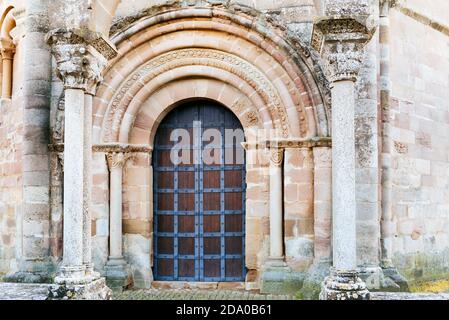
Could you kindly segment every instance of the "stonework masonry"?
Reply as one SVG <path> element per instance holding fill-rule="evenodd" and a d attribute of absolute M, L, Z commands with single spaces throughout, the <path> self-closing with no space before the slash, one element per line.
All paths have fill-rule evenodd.
<path fill-rule="evenodd" d="M 449 26 L 447 1 L 391 0 L 255 0 L 131 0 L 0 0 L 1 99 L 0 104 L 0 278 L 6 282 L 49 283 L 51 298 L 111 298 L 106 284 L 119 293 L 129 288 L 148 289 L 153 287 L 156 257 L 153 187 L 154 143 L 158 128 L 167 114 L 187 101 L 210 100 L 232 111 L 244 128 L 246 156 L 244 246 L 245 279 L 238 287 L 267 294 L 291 294 L 308 298 L 348 298 L 368 298 L 368 291 L 406 291 L 413 282 L 438 280 L 449 276 L 449 83 Z M 351 283 L 351 291 L 341 289 Z M 162 282 L 163 288 L 174 285 Z"/>

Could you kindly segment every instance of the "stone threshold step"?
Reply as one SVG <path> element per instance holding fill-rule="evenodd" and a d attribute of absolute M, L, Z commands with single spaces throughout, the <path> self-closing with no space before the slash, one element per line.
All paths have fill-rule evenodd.
<path fill-rule="evenodd" d="M 242 291 L 246 291 L 246 286 L 245 282 L 195 282 L 173 281 L 152 281 L 152 288 L 157 289 L 176 289 L 199 290 L 223 290 Z"/>
<path fill-rule="evenodd" d="M 12 283 L 0 283 L 0 300 L 45 300 L 47 299 L 50 286 L 49 284 L 34 284 Z"/>

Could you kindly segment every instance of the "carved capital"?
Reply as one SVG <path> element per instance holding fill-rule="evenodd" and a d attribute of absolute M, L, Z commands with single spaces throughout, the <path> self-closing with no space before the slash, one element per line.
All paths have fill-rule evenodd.
<path fill-rule="evenodd" d="M 355 81 L 361 68 L 364 54 L 364 48 L 366 44 L 371 38 L 375 30 L 374 25 L 374 20 L 367 16 L 345 17 L 333 16 L 324 18 L 315 23 L 313 32 L 312 45 L 314 49 L 320 53 L 324 61 L 326 72 L 331 82 L 346 80 Z"/>
<path fill-rule="evenodd" d="M 389 15 L 390 9 L 397 6 L 398 4 L 398 0 L 379 0 L 380 16 L 381 17 L 386 17 Z"/>
<path fill-rule="evenodd" d="M 76 32 L 68 30 L 58 29 L 50 32 L 47 36 L 47 41 L 52 47 L 53 54 L 56 60 L 57 64 L 56 72 L 58 76 L 64 83 L 65 88 L 80 89 L 87 91 L 94 91 L 96 86 L 102 79 L 102 71 L 106 64 L 107 60 L 92 47 L 88 43 L 85 39 Z"/>
<path fill-rule="evenodd" d="M 87 63 L 85 72 L 86 80 L 86 90 L 88 94 L 95 95 L 97 86 L 103 79 L 102 72 L 106 65 L 107 61 L 102 57 L 95 56 L 90 54 L 86 57 Z"/>
<path fill-rule="evenodd" d="M 270 163 L 277 167 L 282 166 L 284 158 L 284 149 L 282 148 L 271 148 L 270 153 L 271 153 L 270 158 Z"/>
<path fill-rule="evenodd" d="M 386 5 L 390 8 L 391 8 L 395 7 L 398 3 L 398 0 L 379 0 L 379 6 L 381 7 L 385 5 Z"/>
<path fill-rule="evenodd" d="M 109 170 L 112 171 L 112 169 L 121 168 L 123 168 L 127 161 L 133 157 L 133 155 L 129 153 L 115 152 L 110 152 L 112 153 L 107 153 L 106 157 L 107 159 Z"/>
<path fill-rule="evenodd" d="M 1 38 L 0 41 L 0 48 L 1 56 L 3 60 L 13 60 L 15 52 L 15 47 L 11 39 Z"/>

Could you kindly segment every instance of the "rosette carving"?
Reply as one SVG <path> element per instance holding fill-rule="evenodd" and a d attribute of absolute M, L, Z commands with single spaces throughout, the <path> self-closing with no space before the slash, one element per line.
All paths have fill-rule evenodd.
<path fill-rule="evenodd" d="M 284 156 L 284 149 L 278 148 L 272 148 L 271 151 L 271 163 L 275 165 L 276 166 L 281 166 L 283 162 Z"/>

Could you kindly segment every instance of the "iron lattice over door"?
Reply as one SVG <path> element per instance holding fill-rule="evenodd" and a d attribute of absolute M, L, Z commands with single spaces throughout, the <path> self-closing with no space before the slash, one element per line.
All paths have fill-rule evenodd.
<path fill-rule="evenodd" d="M 154 207 L 154 280 L 171 281 L 244 281 L 246 272 L 245 263 L 245 199 L 246 183 L 245 156 L 238 139 L 226 139 L 225 134 L 230 129 L 243 131 L 240 122 L 227 108 L 209 101 L 194 101 L 178 107 L 168 114 L 160 125 L 156 135 L 153 157 L 154 187 L 153 191 Z M 184 128 L 189 132 L 189 142 L 181 147 L 189 160 L 176 166 L 170 157 L 173 147 L 181 140 L 171 141 L 173 130 Z M 209 129 L 217 129 L 223 139 L 217 141 L 207 138 Z M 207 154 L 218 160 L 212 162 L 210 158 L 204 159 Z M 242 155 L 240 159 L 236 150 L 240 150 Z M 228 158 L 230 150 L 235 156 Z"/>

